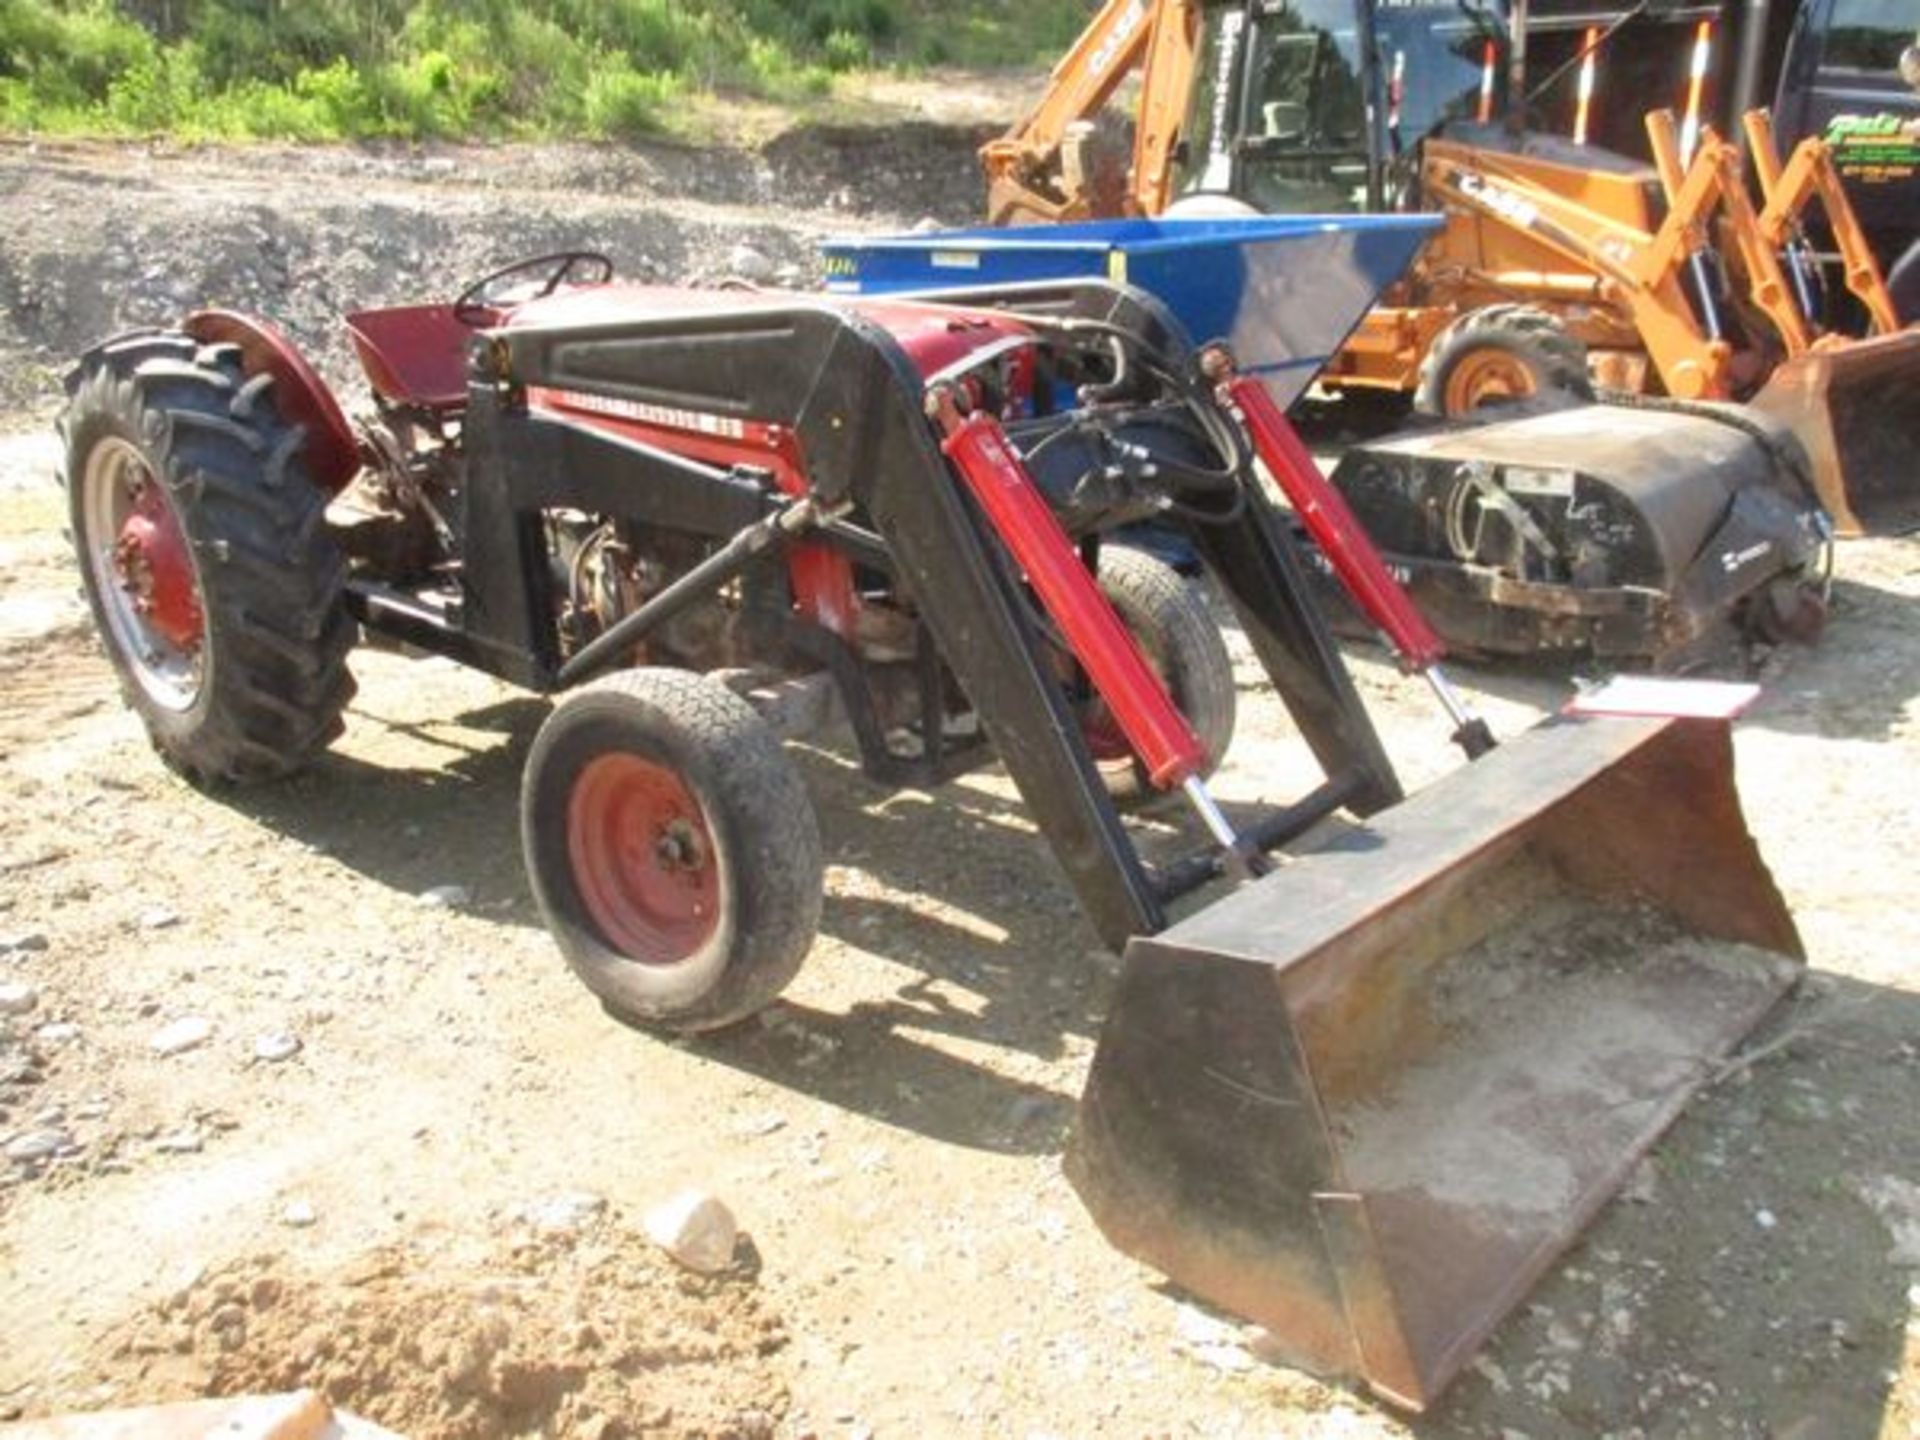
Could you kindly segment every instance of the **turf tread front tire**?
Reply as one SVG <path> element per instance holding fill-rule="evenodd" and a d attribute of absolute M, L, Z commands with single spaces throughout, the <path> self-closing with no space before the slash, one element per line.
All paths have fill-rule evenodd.
<path fill-rule="evenodd" d="M 281 422 L 271 403 L 271 377 L 244 375 L 235 346 L 202 346 L 184 335 L 154 332 L 121 337 L 90 350 L 68 382 L 69 402 L 57 424 L 64 445 L 73 530 L 94 619 L 128 696 L 164 761 L 198 784 L 271 780 L 299 770 L 341 732 L 341 715 L 355 690 L 346 662 L 358 632 L 343 603 L 345 564 L 324 525 L 325 498 L 306 473 L 301 430 Z M 193 703 L 183 711 L 158 706 L 144 692 L 106 617 L 90 546 L 80 492 L 90 452 L 115 437 L 130 443 L 167 496 L 194 558 L 204 619 L 205 678 Z"/>
<path fill-rule="evenodd" d="M 1101 551 L 1098 576 L 1101 590 L 1130 630 L 1196 736 L 1205 758 L 1201 777 L 1211 775 L 1224 758 L 1231 743 L 1237 719 L 1237 693 L 1229 652 L 1202 590 L 1165 563 L 1139 549 L 1112 544 Z M 1127 765 L 1102 765 L 1101 772 L 1111 797 L 1125 806 L 1160 797 L 1137 760 Z"/>
<path fill-rule="evenodd" d="M 635 1023 L 686 1032 L 719 1029 L 747 1018 L 773 1001 L 799 971 L 818 930 L 824 887 L 824 862 L 817 821 L 805 787 L 775 735 L 751 706 L 715 679 L 691 672 L 649 667 L 614 673 L 564 696 L 541 728 L 529 753 L 522 784 L 522 835 L 528 873 L 540 910 L 571 968 L 612 1014 Z M 719 923 L 697 950 L 670 964 L 646 963 L 622 953 L 596 925 L 576 879 L 569 846 L 568 809 L 575 785 L 589 763 L 610 752 L 627 753 L 672 772 L 696 799 L 717 848 L 721 882 Z"/>

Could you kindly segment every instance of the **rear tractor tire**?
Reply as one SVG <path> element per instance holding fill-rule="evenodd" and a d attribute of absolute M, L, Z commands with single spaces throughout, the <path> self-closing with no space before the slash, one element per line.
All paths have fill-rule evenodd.
<path fill-rule="evenodd" d="M 772 731 L 747 703 L 712 677 L 661 667 L 616 673 L 563 697 L 534 739 L 523 777 L 521 815 L 526 866 L 538 905 L 569 966 L 612 1014 L 631 1022 L 685 1032 L 716 1029 L 746 1018 L 774 1000 L 796 974 L 812 944 L 821 912 L 824 870 L 816 818 L 803 785 Z"/>
<path fill-rule="evenodd" d="M 1198 739 L 1205 757 L 1203 779 L 1222 762 L 1231 742 L 1237 717 L 1237 697 L 1230 655 L 1201 589 L 1163 562 L 1137 549 L 1110 544 L 1100 552 L 1098 579 L 1102 591 L 1132 635 Z M 1083 733 L 1110 796 L 1122 807 L 1139 806 L 1160 797 L 1104 702 L 1095 696 L 1082 712 Z"/>
<path fill-rule="evenodd" d="M 1420 364 L 1415 400 L 1416 409 L 1443 418 L 1461 418 L 1483 407 L 1526 403 L 1559 407 L 1593 400 L 1585 346 L 1568 334 L 1556 316 L 1531 306 L 1490 305 L 1459 316 L 1436 337 Z"/>
<path fill-rule="evenodd" d="M 336 736 L 354 686 L 346 664 L 357 630 L 343 603 L 344 563 L 323 525 L 324 496 L 310 481 L 302 457 L 303 432 L 282 422 L 274 408 L 270 376 L 246 377 L 236 346 L 199 344 L 185 335 L 153 332 L 122 337 L 88 353 L 70 384 L 70 400 L 60 419 L 72 532 L 94 621 L 124 690 L 162 758 L 197 784 L 275 779 L 301 768 Z"/>

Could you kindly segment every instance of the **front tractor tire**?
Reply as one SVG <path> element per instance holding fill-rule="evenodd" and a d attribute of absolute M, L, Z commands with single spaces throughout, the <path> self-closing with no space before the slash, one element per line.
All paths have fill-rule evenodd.
<path fill-rule="evenodd" d="M 775 736 L 751 706 L 713 678 L 679 670 L 643 668 L 614 674 L 563 697 L 537 734 L 523 774 L 521 816 L 526 865 L 537 902 L 570 967 L 611 1013 L 629 1022 L 686 1032 L 716 1029 L 743 1020 L 774 1000 L 798 971 L 818 931 L 824 879 L 821 843 L 809 795 Z"/>
<path fill-rule="evenodd" d="M 1237 696 L 1230 655 L 1202 591 L 1168 565 L 1145 552 L 1123 545 L 1109 545 L 1099 553 L 1098 584 L 1198 739 L 1205 759 L 1202 778 L 1213 773 L 1230 747 L 1237 716 Z M 1106 789 L 1118 806 L 1132 809 L 1161 798 L 1105 702 L 1092 696 L 1082 711 L 1082 730 Z"/>
<path fill-rule="evenodd" d="M 1567 332 L 1557 317 L 1546 311 L 1525 305 L 1489 305 L 1461 315 L 1436 336 L 1419 366 L 1415 407 L 1429 415 L 1459 419 L 1487 406 L 1522 404 L 1565 406 L 1593 399 L 1585 346 Z"/>
<path fill-rule="evenodd" d="M 153 332 L 121 338 L 90 351 L 69 383 L 70 400 L 59 420 L 73 537 L 93 618 L 125 693 L 163 760 L 198 784 L 276 779 L 302 767 L 336 736 L 354 685 L 345 663 L 357 631 L 343 604 L 344 563 L 323 525 L 324 497 L 307 476 L 301 453 L 303 433 L 276 415 L 270 376 L 246 377 L 236 346 L 199 344 L 185 335 Z"/>

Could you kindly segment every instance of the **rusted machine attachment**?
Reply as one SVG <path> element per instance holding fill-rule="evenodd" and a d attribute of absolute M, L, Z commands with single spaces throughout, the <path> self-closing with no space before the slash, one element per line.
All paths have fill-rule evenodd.
<path fill-rule="evenodd" d="M 1733 630 L 1771 641 L 1816 638 L 1825 611 L 1831 524 L 1807 488 L 1807 465 L 1787 426 L 1738 407 L 1636 402 L 1555 410 L 1405 432 L 1347 448 L 1332 482 L 1364 519 L 1374 540 L 1447 644 L 1462 654 L 1583 654 L 1632 669 L 1676 669 Z M 1337 626 L 1346 607 L 1340 591 L 1327 587 Z"/>
<path fill-rule="evenodd" d="M 1750 404 L 1790 429 L 1808 453 L 1817 496 L 1841 535 L 1896 534 L 1920 527 L 1920 400 L 1920 330 L 1910 330 L 1816 347 L 1781 363 Z"/>
<path fill-rule="evenodd" d="M 1611 1195 L 1692 1094 L 1795 981 L 1803 955 L 1792 920 L 1747 832 L 1735 792 L 1729 731 L 1722 721 L 1609 718 L 1551 722 L 1156 936 L 1134 939 L 1082 1104 L 1067 1172 L 1109 1241 L 1208 1301 L 1259 1323 L 1306 1369 L 1359 1378 L 1392 1403 L 1424 1409 Z"/>

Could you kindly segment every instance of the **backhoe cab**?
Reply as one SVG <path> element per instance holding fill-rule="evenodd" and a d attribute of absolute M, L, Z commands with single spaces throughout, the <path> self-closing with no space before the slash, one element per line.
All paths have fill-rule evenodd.
<path fill-rule="evenodd" d="M 1402 207 L 1414 178 L 1413 159 L 1418 142 L 1450 120 L 1485 119 L 1504 96 L 1503 11 L 1464 3 L 1420 3 L 1378 8 L 1347 0 L 1237 0 L 1233 3 L 1199 6 L 1196 75 L 1176 156 L 1170 200 L 1175 204 L 1224 195 L 1267 213 L 1370 211 Z"/>
<path fill-rule="evenodd" d="M 1116 214 L 1157 215 L 1178 202 L 1222 195 L 1265 212 L 1343 212 L 1395 208 L 1410 179 L 1409 156 L 1419 140 L 1449 119 L 1489 118 L 1504 101 L 1505 9 L 1457 0 L 1378 7 L 1359 0 L 1109 0 L 1055 71 L 1045 97 L 1014 131 L 984 148 L 991 222 L 1004 225 L 1068 221 Z M 1129 165 L 1095 119 L 1135 71 L 1142 76 Z"/>

